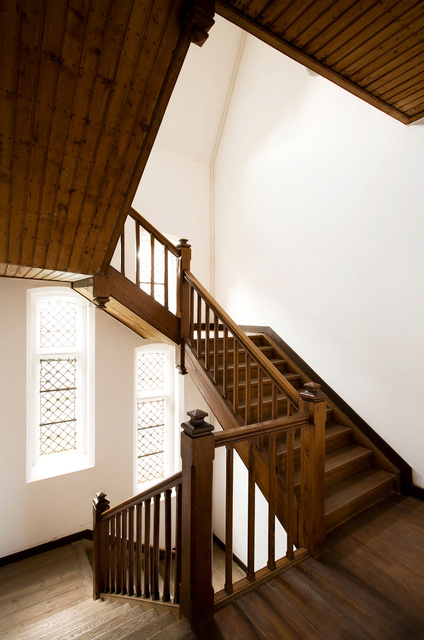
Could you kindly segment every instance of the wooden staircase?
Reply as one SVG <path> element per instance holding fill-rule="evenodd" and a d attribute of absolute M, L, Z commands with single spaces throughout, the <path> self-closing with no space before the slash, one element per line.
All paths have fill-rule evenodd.
<path fill-rule="evenodd" d="M 398 472 L 392 465 L 337 407 L 329 401 L 327 409 L 327 419 L 325 431 L 325 519 L 327 531 L 391 492 L 398 490 Z M 212 408 L 216 402 L 216 391 L 218 391 L 239 423 L 246 424 L 246 409 L 249 405 L 249 424 L 281 418 L 288 414 L 288 396 L 279 390 L 273 399 L 271 378 L 263 376 L 261 406 L 259 399 L 258 367 L 252 362 L 248 375 L 246 372 L 247 351 L 239 344 L 236 357 L 232 338 L 228 338 L 228 379 L 224 393 L 224 353 L 223 336 L 217 338 L 213 327 L 208 336 L 202 337 L 199 351 L 196 344 L 192 351 L 207 370 L 215 372 L 215 359 L 218 364 L 213 390 L 208 394 L 207 385 L 202 385 L 202 392 Z M 295 389 L 300 390 L 309 379 L 269 337 L 263 334 L 247 334 L 249 340 L 253 342 L 270 363 Z M 279 468 L 284 473 L 287 450 L 287 440 L 285 435 L 278 439 L 277 450 L 277 463 Z M 300 432 L 295 438 L 295 452 L 296 460 L 294 486 L 298 493 L 300 486 Z M 237 411 L 233 412 L 236 398 Z"/>
<path fill-rule="evenodd" d="M 129 603 L 122 604 L 117 602 L 95 600 L 94 602 L 88 601 L 65 610 L 49 618 L 28 626 L 20 632 L 6 637 L 15 640 L 177 640 L 190 634 L 191 630 L 183 619 L 176 621 L 170 611 L 160 616 L 155 609 L 143 610 L 140 605 L 131 607 Z"/>

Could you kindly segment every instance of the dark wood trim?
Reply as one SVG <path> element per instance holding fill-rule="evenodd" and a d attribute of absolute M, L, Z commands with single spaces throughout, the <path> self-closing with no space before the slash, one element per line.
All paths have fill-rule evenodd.
<path fill-rule="evenodd" d="M 93 531 L 88 529 L 45 543 L 0 558 L 0 566 L 4 566 L 28 558 L 72 543 L 84 539 L 89 540 L 93 540 Z"/>
<path fill-rule="evenodd" d="M 401 477 L 401 492 L 406 495 L 413 497 L 420 500 L 424 500 L 424 488 L 419 487 L 413 483 L 411 466 L 361 417 L 295 352 L 271 327 L 265 326 L 257 326 L 245 325 L 240 327 L 246 332 L 259 333 L 265 334 L 279 346 L 308 377 L 321 385 L 321 389 L 328 397 L 369 439 L 387 458 L 393 464 L 399 469 Z"/>
<path fill-rule="evenodd" d="M 246 573 L 247 573 L 247 566 L 233 553 L 232 555 L 234 563 L 238 566 Z M 225 544 L 219 537 L 214 534 L 213 535 L 213 542 L 225 552 L 226 548 Z"/>

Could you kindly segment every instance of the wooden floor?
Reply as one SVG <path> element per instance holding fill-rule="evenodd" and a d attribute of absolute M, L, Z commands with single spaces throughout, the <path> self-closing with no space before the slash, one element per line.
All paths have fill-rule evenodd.
<path fill-rule="evenodd" d="M 310 559 L 217 612 L 214 622 L 203 629 L 189 635 L 187 640 L 283 640 L 287 639 L 310 640 L 349 640 L 353 639 L 380 640 L 424 640 L 424 503 L 393 495 L 333 531 L 328 537 L 328 551 L 318 560 Z M 91 597 L 91 583 L 90 568 L 83 543 L 71 545 L 0 568 L 0 640 L 12 640 L 24 623 L 38 620 Z"/>

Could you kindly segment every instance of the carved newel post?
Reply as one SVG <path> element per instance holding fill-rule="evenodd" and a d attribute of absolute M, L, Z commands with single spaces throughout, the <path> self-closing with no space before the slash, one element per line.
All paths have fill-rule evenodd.
<path fill-rule="evenodd" d="M 190 421 L 182 424 L 183 432 L 181 438 L 182 476 L 182 555 L 181 578 L 181 612 L 193 629 L 213 619 L 214 607 L 214 593 L 212 585 L 212 490 L 214 446 L 213 426 L 205 422 L 204 418 L 209 415 L 202 410 L 189 411 Z"/>
<path fill-rule="evenodd" d="M 107 577 L 108 537 L 108 523 L 100 519 L 102 514 L 109 509 L 110 503 L 104 492 L 98 492 L 93 502 L 93 598 L 98 599 L 101 592 L 105 591 L 106 587 Z"/>
<path fill-rule="evenodd" d="M 179 245 L 177 245 L 180 255 L 178 263 L 177 284 L 177 314 L 180 319 L 180 348 L 177 357 L 177 366 L 182 374 L 186 374 L 185 363 L 185 343 L 189 341 L 190 335 L 190 288 L 188 283 L 184 278 L 184 273 L 190 270 L 191 252 L 191 246 L 186 239 L 180 239 Z"/>
<path fill-rule="evenodd" d="M 312 556 L 316 557 L 324 551 L 326 538 L 325 523 L 324 496 L 325 439 L 325 428 L 327 409 L 326 395 L 321 391 L 319 383 L 309 382 L 304 385 L 305 389 L 300 392 L 300 398 L 299 411 L 309 412 L 311 419 L 310 425 L 302 429 L 301 442 L 301 487 L 300 504 L 301 510 L 300 533 L 300 544 L 306 548 Z"/>

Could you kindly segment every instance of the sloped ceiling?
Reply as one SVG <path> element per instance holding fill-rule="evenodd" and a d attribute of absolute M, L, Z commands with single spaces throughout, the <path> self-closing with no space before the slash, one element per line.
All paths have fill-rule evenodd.
<path fill-rule="evenodd" d="M 217 0 L 216 12 L 295 60 L 330 80 L 405 124 L 413 122 L 424 117 L 424 2 L 420 0 Z"/>
<path fill-rule="evenodd" d="M 56 272 L 94 274 L 107 263 L 130 205 L 171 93 L 191 41 L 202 41 L 202 30 L 212 25 L 212 11 L 209 22 L 201 10 L 208 0 L 119 0 L 3 0 L 0 4 L 0 266 L 0 275 L 35 276 L 37 269 L 54 277 Z"/>

